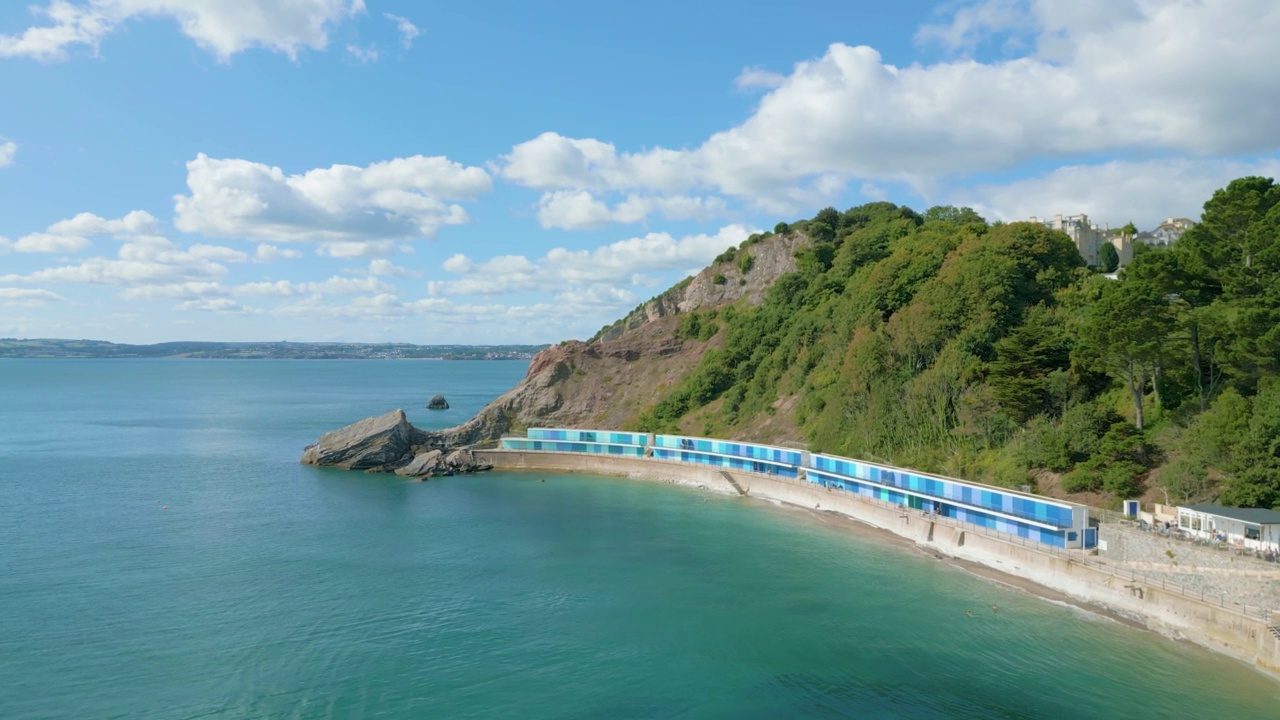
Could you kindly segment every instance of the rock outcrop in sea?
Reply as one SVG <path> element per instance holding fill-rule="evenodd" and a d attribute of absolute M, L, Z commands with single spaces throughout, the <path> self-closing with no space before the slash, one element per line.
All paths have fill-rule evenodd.
<path fill-rule="evenodd" d="M 427 405 L 427 409 L 436 410 L 447 410 L 450 406 L 445 397 L 441 394 L 435 394 L 429 401 Z"/>
<path fill-rule="evenodd" d="M 392 472 L 402 476 L 423 478 L 487 470 L 491 466 L 477 461 L 469 450 L 457 448 L 457 437 L 449 432 L 433 432 L 420 430 L 409 423 L 403 411 L 398 409 L 383 415 L 366 419 L 323 435 L 315 444 L 307 446 L 301 459 L 304 464 L 374 472 Z"/>

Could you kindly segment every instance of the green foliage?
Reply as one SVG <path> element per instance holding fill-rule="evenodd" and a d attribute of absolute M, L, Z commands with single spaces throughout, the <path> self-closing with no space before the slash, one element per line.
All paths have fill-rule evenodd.
<path fill-rule="evenodd" d="M 943 222 L 957 224 L 975 223 L 985 225 L 985 220 L 969 207 L 958 208 L 951 206 L 934 206 L 926 211 L 923 216 L 924 222 L 928 223 L 937 222 Z"/>
<path fill-rule="evenodd" d="M 808 235 L 814 242 L 821 243 L 829 243 L 834 241 L 835 237 L 835 228 L 830 224 L 823 222 L 815 221 L 808 225 L 806 230 Z"/>
<path fill-rule="evenodd" d="M 1142 493 L 1143 486 L 1141 477 L 1150 466 L 1154 453 L 1141 432 L 1128 422 L 1115 422 L 1098 441 L 1096 448 L 1092 455 L 1063 478 L 1063 488 L 1070 492 L 1089 491 L 1104 491 L 1120 498 L 1134 497 Z"/>
<path fill-rule="evenodd" d="M 1186 458 L 1182 458 L 1165 466 L 1161 474 L 1161 480 L 1170 501 L 1177 503 L 1191 502 L 1204 499 L 1212 487 L 1211 479 L 1203 466 Z"/>
<path fill-rule="evenodd" d="M 784 235 L 790 232 L 790 226 L 785 222 L 780 222 L 775 225 L 773 232 L 780 235 Z"/>
<path fill-rule="evenodd" d="M 720 273 L 718 273 L 714 275 L 713 274 L 712 283 L 716 285 L 725 285 L 727 281 L 726 276 Z"/>
<path fill-rule="evenodd" d="M 989 367 L 988 380 L 996 400 L 1015 422 L 1021 423 L 1038 414 L 1061 415 L 1069 395 L 1069 377 L 1065 374 L 1070 362 L 1070 343 L 1060 318 L 1041 304 L 1033 308 L 1034 317 L 1030 317 L 994 344 L 995 358 Z"/>
<path fill-rule="evenodd" d="M 1156 475 L 1172 498 L 1220 497 L 1224 502 L 1268 506 L 1280 504 L 1280 287 L 1280 189 L 1268 178 L 1242 178 L 1219 191 L 1206 203 L 1203 220 L 1170 249 L 1139 252 L 1115 281 L 1090 273 L 1066 235 L 1032 223 L 988 224 L 969 208 L 935 207 L 922 214 L 884 201 L 839 211 L 826 207 L 810 220 L 775 226 L 775 233 L 802 232 L 810 239 L 795 252 L 796 270 L 776 278 L 759 306 L 735 305 L 732 320 L 691 314 L 681 320 L 680 337 L 719 340 L 691 372 L 636 420 L 645 429 L 671 429 L 696 409 L 720 401 L 712 425 L 730 435 L 777 407 L 795 407 L 788 418 L 816 449 L 1014 485 L 1028 483 L 1035 468 L 1064 473 L 1063 488 L 1126 497 L 1141 493 L 1146 476 L 1167 457 L 1178 458 Z M 755 258 L 744 249 L 766 234 L 719 258 L 747 274 Z M 1162 444 L 1158 449 L 1146 437 L 1150 426 Z"/>
<path fill-rule="evenodd" d="M 718 332 L 720 328 L 716 311 L 706 313 L 692 312 L 681 315 L 679 324 L 676 329 L 677 338 L 704 341 L 708 340 Z"/>
<path fill-rule="evenodd" d="M 1117 249 L 1109 242 L 1102 244 L 1099 250 L 1099 264 L 1103 272 L 1110 273 L 1116 271 L 1120 263 L 1120 259 Z"/>

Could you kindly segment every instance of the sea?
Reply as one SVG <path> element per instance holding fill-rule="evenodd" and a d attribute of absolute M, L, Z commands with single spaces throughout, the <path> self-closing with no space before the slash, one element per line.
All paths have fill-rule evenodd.
<path fill-rule="evenodd" d="M 463 421 L 524 376 L 526 361 L 279 361 L 175 360 L 0 360 L 0 718 L 1183 718 L 1280 717 L 1280 684 L 1228 658 L 996 584 L 894 542 L 789 508 L 670 485 L 588 475 L 503 472 L 419 481 L 299 465 L 302 448 L 328 430 L 399 407 L 421 428 L 445 427 Z M 452 408 L 429 412 L 424 405 L 438 392 Z"/>

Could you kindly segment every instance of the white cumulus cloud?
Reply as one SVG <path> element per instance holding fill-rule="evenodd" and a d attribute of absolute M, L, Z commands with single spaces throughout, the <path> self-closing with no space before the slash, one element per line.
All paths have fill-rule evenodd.
<path fill-rule="evenodd" d="M 0 237 L 0 253 L 11 250 L 26 253 L 74 253 L 88 248 L 91 244 L 87 236 L 109 236 L 122 239 L 142 237 L 156 233 L 158 224 L 155 218 L 145 211 L 132 211 L 120 219 L 109 220 L 90 213 L 81 213 L 69 219 L 56 222 L 48 227 L 45 232 L 29 234 L 11 242 Z"/>
<path fill-rule="evenodd" d="M 742 90 L 747 90 L 765 88 L 771 89 L 781 86 L 786 80 L 785 75 L 756 68 L 744 68 L 736 78 L 734 82 L 735 86 Z"/>
<path fill-rule="evenodd" d="M 368 274 L 372 276 L 395 277 L 411 277 L 417 274 L 406 268 L 399 266 L 384 258 L 376 258 L 371 260 L 368 269 Z"/>
<path fill-rule="evenodd" d="M 755 229 L 737 224 L 724 227 L 714 235 L 700 234 L 677 239 L 666 233 L 653 233 L 620 241 L 591 250 L 571 250 L 556 247 L 535 261 L 521 255 L 502 255 L 479 263 L 459 253 L 451 257 L 443 264 L 445 270 L 460 276 L 457 280 L 428 282 L 429 294 L 436 296 L 508 294 L 533 290 L 577 293 L 576 297 L 587 297 L 611 299 L 615 304 L 631 302 L 635 299 L 625 287 L 645 284 L 641 273 L 681 270 L 706 264 L 729 247 L 742 243 Z M 608 292 L 622 288 L 622 294 Z"/>
<path fill-rule="evenodd" d="M 421 30 L 412 22 L 406 18 L 389 13 L 384 13 L 384 17 L 394 23 L 401 38 L 401 44 L 406 50 L 410 49 L 415 39 L 421 34 Z"/>
<path fill-rule="evenodd" d="M 539 224 L 545 229 L 558 228 L 574 230 L 599 228 L 611 223 L 629 224 L 644 221 L 651 213 L 658 213 L 670 220 L 691 220 L 706 221 L 727 213 L 727 203 L 719 197 L 657 196 L 629 195 L 611 207 L 587 190 L 562 190 L 543 194 L 539 202 L 538 211 Z"/>
<path fill-rule="evenodd" d="M 363 47 L 353 44 L 349 44 L 346 48 L 349 54 L 353 56 L 358 61 L 363 64 L 375 62 L 379 59 L 380 53 L 374 45 L 370 45 L 367 47 Z"/>
<path fill-rule="evenodd" d="M 281 259 L 297 259 L 302 257 L 302 253 L 296 250 L 280 248 L 274 245 L 268 244 L 261 244 L 257 246 L 254 256 L 254 261 L 260 263 L 266 263 Z"/>
<path fill-rule="evenodd" d="M 412 156 L 374 163 L 365 167 L 338 165 L 287 176 L 280 168 L 241 159 L 217 159 L 201 154 L 187 164 L 189 195 L 175 196 L 176 226 L 182 231 L 271 242 L 312 241 L 335 243 L 433 237 L 441 227 L 469 222 L 467 211 L 453 201 L 473 200 L 492 189 L 492 181 L 485 169 L 467 167 L 443 157 Z"/>
<path fill-rule="evenodd" d="M 24 288 L 6 288 L 0 287 L 0 306 L 35 307 L 43 306 L 53 302 L 60 302 L 66 299 L 62 296 L 49 290 Z"/>
<path fill-rule="evenodd" d="M 0 167 L 4 167 L 12 164 L 15 155 L 17 150 L 17 145 L 11 141 L 0 142 Z"/>
<path fill-rule="evenodd" d="M 1132 221 L 1141 229 L 1152 229 L 1168 216 L 1199 217 L 1201 206 L 1214 192 L 1236 178 L 1251 175 L 1280 177 L 1280 158 L 1252 162 L 1211 159 L 1166 159 L 1147 161 L 1117 161 L 1094 165 L 1065 166 L 1043 175 L 1000 185 L 981 185 L 955 194 L 954 204 L 970 206 L 988 218 L 1010 221 L 1025 220 L 1031 216 L 1050 217 L 1059 213 L 1066 215 L 1085 213 L 1093 220 L 1117 226 Z"/>
<path fill-rule="evenodd" d="M 328 45 L 328 30 L 334 25 L 364 11 L 364 0 L 257 0 L 251 3 L 228 0 L 86 0 L 82 2 L 67 0 L 50 0 L 46 6 L 33 6 L 32 11 L 45 21 L 15 35 L 0 35 L 0 57 L 25 57 L 43 61 L 65 60 L 69 47 L 81 45 L 96 53 L 102 39 L 119 29 L 130 19 L 157 17 L 176 21 L 181 32 L 224 62 L 237 53 L 255 46 L 282 53 L 293 59 L 305 48 L 320 50 Z"/>
<path fill-rule="evenodd" d="M 23 275 L 12 274 L 0 276 L 0 282 L 71 283 L 100 284 L 125 287 L 218 279 L 227 273 L 226 263 L 242 263 L 249 259 L 245 253 L 225 247 L 202 244 L 196 244 L 184 249 L 163 237 L 146 235 L 138 237 L 122 244 L 115 259 L 92 257 L 77 263 L 42 269 Z"/>
<path fill-rule="evenodd" d="M 571 138 L 549 132 L 515 146 L 499 163 L 503 178 L 546 193 L 570 191 L 729 195 L 775 211 L 822 202 L 854 181 L 898 181 L 926 190 L 940 179 L 1013 168 L 1034 161 L 1075 159 L 1086 155 L 1128 152 L 1195 157 L 1268 153 L 1280 149 L 1280 87 L 1272 71 L 1280 62 L 1280 4 L 1272 0 L 1117 0 L 1072 2 L 991 0 L 959 5 L 951 23 L 922 31 L 922 40 L 960 47 L 982 33 L 1027 35 L 1027 50 L 1019 56 L 987 63 L 963 57 L 927 65 L 893 66 L 873 48 L 833 43 L 821 57 L 797 64 L 740 124 L 716 133 L 691 149 L 657 148 L 628 152 L 596 138 Z M 600 208 L 581 206 L 584 216 L 599 223 Z"/>
<path fill-rule="evenodd" d="M 189 300 L 176 305 L 174 309 L 180 311 L 201 311 L 240 315 L 249 314 L 259 314 L 259 310 L 247 307 L 233 300 L 225 298 L 211 298 L 209 299 Z"/>

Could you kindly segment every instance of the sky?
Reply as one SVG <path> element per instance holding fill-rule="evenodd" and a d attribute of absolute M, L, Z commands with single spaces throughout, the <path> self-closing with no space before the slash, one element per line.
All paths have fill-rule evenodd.
<path fill-rule="evenodd" d="M 935 205 L 971 206 L 992 221 L 1084 213 L 1101 223 L 1150 229 L 1167 216 L 1198 217 L 1203 200 L 1236 176 L 1280 175 L 1280 3 L 1273 0 L 1033 0 L 863 1 L 651 0 L 645 3 L 370 0 L 38 0 L 0 3 L 0 337 L 85 338 L 144 343 L 180 340 L 459 343 L 539 343 L 586 337 L 755 232 L 835 207 L 887 200 L 922 210 Z"/>

